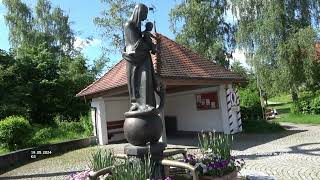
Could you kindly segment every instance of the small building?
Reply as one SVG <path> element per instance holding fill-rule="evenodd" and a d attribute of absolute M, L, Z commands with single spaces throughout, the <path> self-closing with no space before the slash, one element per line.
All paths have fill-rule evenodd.
<path fill-rule="evenodd" d="M 194 132 L 214 130 L 218 132 L 223 132 L 227 134 L 240 132 L 242 129 L 239 102 L 239 98 L 235 89 L 234 90 L 232 85 L 246 81 L 243 77 L 201 56 L 189 49 L 158 33 L 157 38 L 158 53 L 152 56 L 155 72 L 164 85 L 166 90 L 164 111 L 160 114 L 163 120 L 164 130 L 162 140 L 166 141 L 166 134 L 174 134 L 183 131 Z M 91 101 L 92 113 L 92 117 L 94 128 L 94 132 L 97 136 L 100 144 L 106 144 L 124 139 L 123 131 L 124 113 L 130 108 L 127 85 L 126 64 L 125 60 L 121 60 L 102 77 L 81 91 L 76 95 Z"/>

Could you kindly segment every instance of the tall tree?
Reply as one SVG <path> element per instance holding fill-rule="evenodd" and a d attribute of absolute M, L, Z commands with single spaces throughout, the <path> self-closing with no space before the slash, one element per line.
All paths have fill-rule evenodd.
<path fill-rule="evenodd" d="M 240 47 L 245 49 L 251 56 L 251 63 L 255 70 L 260 86 L 270 93 L 276 93 L 275 90 L 291 92 L 294 102 L 298 99 L 297 93 L 299 86 L 307 84 L 313 84 L 316 80 L 314 76 L 315 51 L 314 47 L 317 35 L 317 31 L 319 24 L 320 1 L 316 0 L 250 0 L 246 1 L 236 0 L 232 0 L 233 11 L 238 20 L 238 24 L 237 41 Z"/>
<path fill-rule="evenodd" d="M 194 0 L 185 0 L 178 4 L 171 10 L 170 15 L 171 29 L 174 33 L 178 42 L 183 44 L 187 46 L 208 58 L 228 67 L 229 63 L 226 56 L 228 51 L 232 48 L 234 44 L 234 40 L 233 35 L 235 29 L 231 22 L 227 22 L 226 15 L 228 8 L 227 0 L 210 0 L 206 1 Z"/>
<path fill-rule="evenodd" d="M 45 41 L 51 49 L 57 53 L 62 54 L 70 54 L 75 53 L 73 48 L 74 38 L 74 34 L 70 27 L 69 17 L 65 14 L 61 8 L 57 7 L 52 9 L 50 1 L 44 0 L 39 0 L 36 5 L 35 9 L 35 13 L 33 14 L 30 8 L 26 4 L 19 0 L 4 0 L 3 2 L 8 10 L 5 16 L 6 22 L 10 30 L 9 37 L 12 47 L 16 49 L 16 50 L 19 55 L 19 47 L 26 46 L 30 46 L 37 45 L 42 42 Z"/>
<path fill-rule="evenodd" d="M 0 107 L 0 114 L 12 115 L 16 114 L 20 114 L 29 116 L 33 122 L 48 123 L 56 116 L 61 116 L 67 119 L 76 119 L 82 114 L 87 113 L 89 106 L 80 99 L 76 98 L 75 94 L 94 80 L 96 76 L 103 67 L 104 61 L 97 61 L 91 69 L 86 65 L 86 60 L 80 52 L 73 46 L 75 36 L 70 26 L 69 17 L 59 8 L 52 8 L 49 0 L 38 0 L 34 12 L 24 3 L 20 0 L 2 0 L 8 10 L 5 19 L 10 31 L 10 42 L 12 46 L 12 52 L 7 56 L 4 52 L 0 57 L 0 66 L 9 68 L 0 75 L 3 80 L 0 85 L 0 92 L 2 87 L 10 87 L 7 92 L 8 101 L 0 95 L 0 104 L 5 103 L 11 105 L 10 107 L 22 107 L 16 111 L 12 108 L 8 108 L 4 106 Z M 16 98 L 19 100 L 17 104 Z"/>
<path fill-rule="evenodd" d="M 127 0 L 101 0 L 101 1 L 105 6 L 105 10 L 101 11 L 101 16 L 94 19 L 94 23 L 99 27 L 100 27 L 102 31 L 102 35 L 108 44 L 107 43 L 108 48 L 104 48 L 105 53 L 116 52 L 121 52 L 124 46 L 124 30 L 123 28 L 124 24 L 128 19 L 131 14 L 132 9 L 134 8 L 135 4 L 133 1 Z"/>
<path fill-rule="evenodd" d="M 21 99 L 21 95 L 26 93 L 28 91 L 22 86 L 16 85 L 18 84 L 18 80 L 19 78 L 16 73 L 17 72 L 16 63 L 16 59 L 15 61 L 14 56 L 12 53 L 8 53 L 3 50 L 0 50 L 0 119 L 2 119 L 8 116 L 13 115 L 27 115 L 28 106 Z"/>
<path fill-rule="evenodd" d="M 231 66 L 231 68 L 230 66 L 231 71 L 235 72 L 245 78 L 247 78 L 249 73 L 249 71 L 242 65 L 240 61 L 234 61 Z"/>
<path fill-rule="evenodd" d="M 19 48 L 17 47 L 24 45 L 21 43 L 31 42 L 32 37 L 31 37 L 30 33 L 32 30 L 32 23 L 33 19 L 31 9 L 24 3 L 19 0 L 3 0 L 2 2 L 6 7 L 8 10 L 6 15 L 5 16 L 6 22 L 9 27 L 10 31 L 9 32 L 9 40 L 13 48 Z"/>

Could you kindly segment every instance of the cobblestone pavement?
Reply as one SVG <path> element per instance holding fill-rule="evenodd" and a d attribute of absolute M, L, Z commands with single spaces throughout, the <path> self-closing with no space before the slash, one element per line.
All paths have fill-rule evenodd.
<path fill-rule="evenodd" d="M 320 126 L 312 125 L 300 125 L 285 123 L 281 123 L 289 130 L 283 133 L 261 134 L 239 134 L 234 136 L 233 154 L 240 158 L 245 159 L 246 165 L 240 173 L 255 172 L 273 176 L 280 180 L 320 180 Z M 85 169 L 87 167 L 89 155 L 96 147 L 88 147 L 45 159 L 36 161 L 17 168 L 4 174 L 0 175 L 0 179 L 64 179 L 69 174 L 73 172 Z M 194 152 L 198 150 L 195 147 L 197 143 L 197 137 L 193 135 L 174 136 L 168 140 L 169 145 L 168 148 L 190 148 L 189 151 Z M 111 148 L 117 153 L 123 152 L 124 144 L 114 144 L 102 146 L 104 148 Z"/>
<path fill-rule="evenodd" d="M 270 135 L 265 135 L 261 134 L 252 136 L 253 135 L 241 135 L 235 147 L 234 154 L 245 159 L 246 163 L 244 170 L 253 170 L 266 173 L 282 180 L 320 180 L 320 126 L 312 125 L 297 125 L 286 123 L 282 123 L 289 131 L 285 133 Z"/>

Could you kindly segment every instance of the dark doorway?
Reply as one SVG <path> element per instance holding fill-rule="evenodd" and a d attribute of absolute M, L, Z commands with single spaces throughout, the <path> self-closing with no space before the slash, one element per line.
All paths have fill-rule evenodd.
<path fill-rule="evenodd" d="M 168 136 L 173 135 L 175 135 L 177 131 L 177 118 L 174 116 L 165 116 L 165 123 L 166 129 L 166 133 Z"/>

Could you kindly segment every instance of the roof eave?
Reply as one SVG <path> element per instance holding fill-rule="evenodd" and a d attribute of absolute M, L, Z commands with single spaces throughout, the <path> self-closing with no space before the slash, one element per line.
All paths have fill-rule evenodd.
<path fill-rule="evenodd" d="M 127 86 L 127 84 L 126 84 L 124 85 L 123 85 L 115 87 L 108 89 L 106 89 L 90 93 L 85 93 L 81 94 L 79 93 L 75 96 L 78 97 L 83 97 L 87 99 L 92 99 L 97 97 L 106 96 L 111 96 L 127 92 L 128 91 Z"/>

